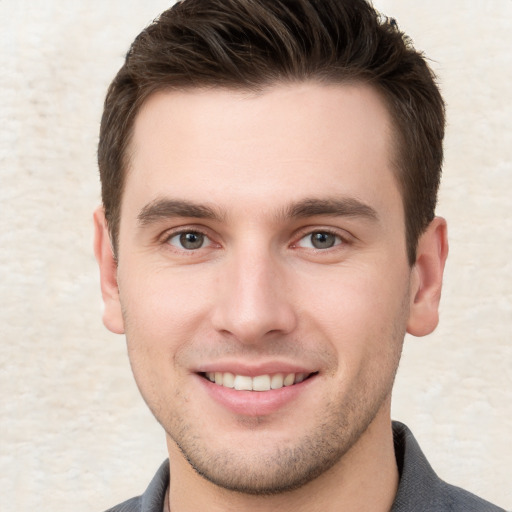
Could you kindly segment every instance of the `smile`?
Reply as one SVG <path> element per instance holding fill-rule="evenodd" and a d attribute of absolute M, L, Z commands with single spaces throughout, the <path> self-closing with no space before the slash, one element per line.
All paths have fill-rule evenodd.
<path fill-rule="evenodd" d="M 228 372 L 206 372 L 202 375 L 207 379 L 219 386 L 237 390 L 254 391 L 267 391 L 274 390 L 300 383 L 312 376 L 314 374 L 300 373 L 292 373 L 286 374 L 280 373 L 272 374 L 265 374 L 252 377 L 242 375 L 238 375 Z"/>

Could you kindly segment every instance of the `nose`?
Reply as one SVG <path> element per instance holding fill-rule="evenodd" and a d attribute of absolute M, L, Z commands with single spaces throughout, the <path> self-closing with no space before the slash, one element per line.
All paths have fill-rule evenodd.
<path fill-rule="evenodd" d="M 244 251 L 234 255 L 225 263 L 219 286 L 219 292 L 212 317 L 213 326 L 216 330 L 224 335 L 230 335 L 240 342 L 246 344 L 255 344 L 272 336 L 289 334 L 295 329 L 297 322 L 297 316 L 291 301 L 290 292 L 286 285 L 287 281 L 285 269 L 272 255 L 262 251 Z"/>

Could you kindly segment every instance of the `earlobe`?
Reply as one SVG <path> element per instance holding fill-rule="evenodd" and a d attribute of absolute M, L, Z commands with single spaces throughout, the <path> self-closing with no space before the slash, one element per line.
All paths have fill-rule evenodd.
<path fill-rule="evenodd" d="M 106 327 L 115 334 L 124 334 L 124 327 L 117 280 L 117 265 L 112 248 L 107 224 L 103 207 L 98 207 L 93 214 L 95 235 L 94 238 L 94 250 L 96 259 L 99 264 L 101 288 L 104 305 L 103 322 Z"/>
<path fill-rule="evenodd" d="M 431 333 L 437 326 L 439 318 L 438 310 L 441 294 L 443 275 L 446 260 L 448 253 L 447 226 L 443 218 L 435 217 L 418 241 L 416 261 L 412 271 L 410 312 L 407 327 L 407 332 L 415 336 L 424 336 Z"/>

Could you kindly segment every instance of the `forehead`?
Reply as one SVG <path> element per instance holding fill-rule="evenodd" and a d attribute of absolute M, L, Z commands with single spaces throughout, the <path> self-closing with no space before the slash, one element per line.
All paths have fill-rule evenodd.
<path fill-rule="evenodd" d="M 401 202 L 392 168 L 391 120 L 385 104 L 377 92 L 365 85 L 325 85 L 314 83 L 275 85 L 258 93 L 220 89 L 157 92 L 148 98 L 136 118 L 130 149 L 130 163 L 126 181 L 125 196 L 130 196 L 132 205 L 168 195 L 182 199 L 214 202 L 221 206 L 233 206 L 233 201 L 242 201 L 248 205 L 263 201 L 277 204 L 309 196 L 344 195 L 379 202 L 379 194 L 385 187 L 393 189 L 394 200 Z"/>

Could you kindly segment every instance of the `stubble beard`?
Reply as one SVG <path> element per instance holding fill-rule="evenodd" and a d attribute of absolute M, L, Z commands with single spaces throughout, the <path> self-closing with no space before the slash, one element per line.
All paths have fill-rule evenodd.
<path fill-rule="evenodd" d="M 243 449 L 235 450 L 227 448 L 215 451 L 208 448 L 202 438 L 191 433 L 190 427 L 183 423 L 177 428 L 172 428 L 168 435 L 197 474 L 218 487 L 239 493 L 260 496 L 272 496 L 295 490 L 314 480 L 337 464 L 363 435 L 390 394 L 388 394 L 361 413 L 357 412 L 365 407 L 357 404 L 345 404 L 346 411 L 342 410 L 334 411 L 322 422 L 317 424 L 309 434 L 295 440 L 293 446 L 275 446 L 270 450 L 264 450 L 264 433 L 255 434 L 262 437 L 262 448 L 260 453 L 250 455 Z"/>
<path fill-rule="evenodd" d="M 345 390 L 343 396 L 335 398 L 324 406 L 324 417 L 304 434 L 286 446 L 277 445 L 265 446 L 264 425 L 266 418 L 252 418 L 246 421 L 240 420 L 242 428 L 253 431 L 262 440 L 256 453 L 248 453 L 243 447 L 233 448 L 228 441 L 222 448 L 211 448 L 198 425 L 186 421 L 186 415 L 177 410 L 169 411 L 160 405 L 156 406 L 147 401 L 142 392 L 143 397 L 157 420 L 163 427 L 170 441 L 174 444 L 197 474 L 213 484 L 226 490 L 249 495 L 272 496 L 295 490 L 314 480 L 337 464 L 361 438 L 379 413 L 390 405 L 392 388 L 400 360 L 405 332 L 405 319 L 408 313 L 408 306 L 404 300 L 402 311 L 383 340 L 387 347 L 381 358 L 372 360 L 373 364 L 368 366 L 355 389 Z M 176 391 L 175 403 L 182 403 L 181 391 Z M 253 428 L 247 428 L 250 422 Z"/>
<path fill-rule="evenodd" d="M 271 496 L 295 490 L 314 480 L 337 464 L 365 433 L 380 411 L 389 407 L 394 380 L 400 359 L 402 343 L 381 363 L 387 366 L 386 380 L 377 383 L 374 379 L 376 367 L 367 372 L 367 379 L 354 392 L 346 394 L 344 399 L 330 402 L 324 407 L 325 415 L 306 433 L 286 445 L 275 445 L 265 446 L 264 419 L 254 418 L 239 427 L 254 431 L 260 442 L 258 452 L 249 452 L 242 448 L 233 448 L 228 441 L 225 447 L 212 449 L 195 426 L 186 423 L 184 416 L 176 415 L 163 425 L 168 436 L 197 474 L 218 487 L 243 494 L 262 496 Z"/>

